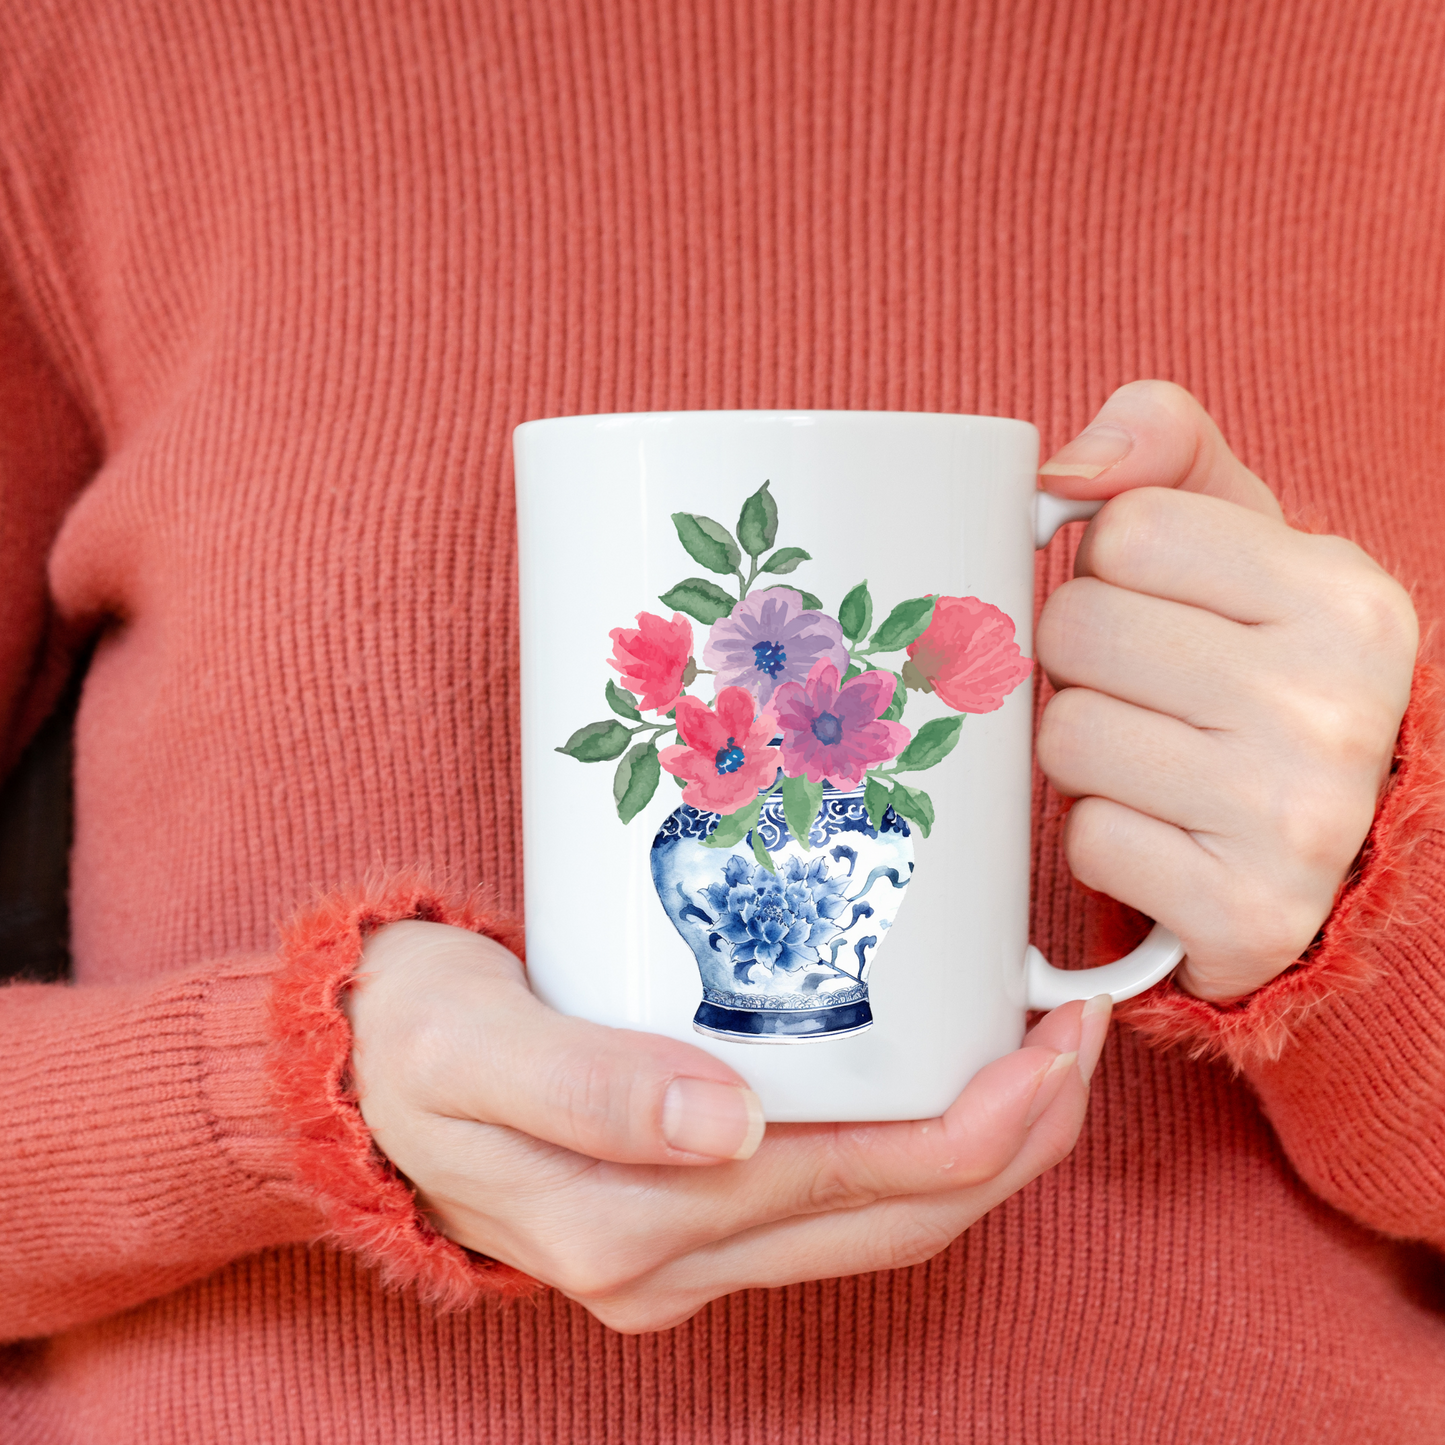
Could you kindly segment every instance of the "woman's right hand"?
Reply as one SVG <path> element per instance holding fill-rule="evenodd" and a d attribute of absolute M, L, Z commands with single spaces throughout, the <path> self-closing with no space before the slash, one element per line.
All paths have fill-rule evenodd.
<path fill-rule="evenodd" d="M 935 1255 L 978 1218 L 1070 1153 L 1085 1115 L 1087 1085 L 1108 1028 L 1109 998 L 1064 1006 L 1039 1021 L 1021 1049 L 982 1069 L 940 1119 L 904 1123 L 775 1125 L 764 1131 L 757 1099 L 733 1070 L 696 1047 L 661 1036 L 614 1029 L 558 1014 L 531 994 L 518 959 L 486 937 L 444 924 L 399 921 L 372 934 L 347 1002 L 355 1039 L 353 1063 L 362 1114 L 378 1146 L 415 1187 L 419 1205 L 447 1237 L 553 1285 L 615 1330 L 638 1333 L 674 1327 L 713 1299 L 739 1290 L 909 1266 Z"/>

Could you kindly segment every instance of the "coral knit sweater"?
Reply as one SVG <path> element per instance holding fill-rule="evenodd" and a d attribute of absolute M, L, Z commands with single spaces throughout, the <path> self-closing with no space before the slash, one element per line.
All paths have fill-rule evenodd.
<path fill-rule="evenodd" d="M 927 409 L 1028 417 L 1058 447 L 1117 383 L 1154 374 L 1192 387 L 1299 523 L 1351 536 L 1410 583 L 1427 629 L 1445 614 L 1445 8 L 1393 0 L 199 0 L 0 0 L 0 723 L 12 762 L 92 644 L 77 731 L 72 985 L 0 989 L 0 1437 L 6 1445 L 153 1442 L 1175 1442 L 1440 1442 L 1445 1422 L 1445 840 L 1438 829 L 1438 707 L 1422 672 L 1376 827 L 1319 940 L 1299 964 L 1239 1007 L 1215 1010 L 1166 987 L 1120 1013 L 1074 1155 L 919 1268 L 727 1297 L 672 1332 L 630 1339 L 430 1232 L 369 1144 L 342 1081 L 348 1037 L 335 1003 L 368 922 L 410 915 L 455 920 L 515 941 L 520 892 L 516 583 L 509 432 L 521 420 L 579 412 L 756 407 Z M 1058 799 L 1037 792 L 1034 937 L 1052 959 L 1082 964 L 1138 925 L 1072 885 L 1058 847 Z M 1068 575 L 1067 539 L 1041 559 L 1040 595 Z"/>

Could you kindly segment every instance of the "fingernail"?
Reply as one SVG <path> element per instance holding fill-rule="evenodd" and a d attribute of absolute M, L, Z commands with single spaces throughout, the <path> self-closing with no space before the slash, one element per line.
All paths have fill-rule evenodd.
<path fill-rule="evenodd" d="M 1090 1081 L 1103 1049 L 1108 1030 L 1113 1004 L 1112 997 L 1106 993 L 1092 997 L 1085 1003 L 1081 1020 L 1080 1061 L 1079 1065 L 1082 1078 L 1086 1084 Z"/>
<path fill-rule="evenodd" d="M 1058 1055 L 1041 1077 L 1025 1121 L 1026 1127 L 1032 1126 L 1053 1101 L 1063 1084 L 1068 1072 L 1072 1068 L 1079 1056 L 1076 1051 Z"/>
<path fill-rule="evenodd" d="M 1088 427 L 1039 468 L 1039 474 L 1045 476 L 1072 477 L 1091 480 L 1124 458 L 1133 447 L 1134 439 L 1129 433 L 1108 425 Z"/>
<path fill-rule="evenodd" d="M 677 1078 L 670 1084 L 664 1097 L 662 1129 L 668 1144 L 679 1150 L 720 1159 L 744 1160 L 753 1156 L 764 1136 L 765 1122 L 759 1097 L 748 1088 L 695 1078 Z"/>

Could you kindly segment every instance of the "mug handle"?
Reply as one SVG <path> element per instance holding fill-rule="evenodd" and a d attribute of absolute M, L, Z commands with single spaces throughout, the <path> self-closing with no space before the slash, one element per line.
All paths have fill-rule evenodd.
<path fill-rule="evenodd" d="M 1084 1000 L 1108 992 L 1116 1002 L 1137 996 L 1170 974 L 1184 957 L 1184 946 L 1171 931 L 1156 922 L 1147 937 L 1131 953 L 1113 963 L 1080 970 L 1063 970 L 1052 967 L 1037 948 L 1030 944 L 1025 955 L 1026 1007 L 1031 1010 L 1047 1011 L 1070 1001 Z M 1034 527 L 1036 548 L 1046 546 L 1060 526 L 1070 521 L 1090 518 L 1100 510 L 1104 502 L 1064 499 L 1039 490 L 1034 497 Z"/>

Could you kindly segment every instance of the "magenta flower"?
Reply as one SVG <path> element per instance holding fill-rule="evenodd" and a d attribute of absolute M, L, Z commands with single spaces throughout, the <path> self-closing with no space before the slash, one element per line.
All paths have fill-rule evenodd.
<path fill-rule="evenodd" d="M 840 789 L 857 787 L 869 767 L 897 756 L 910 741 L 910 730 L 901 723 L 879 719 L 895 697 L 896 678 L 884 670 L 865 672 L 839 686 L 840 672 L 830 659 L 823 659 L 813 667 L 804 683 L 789 682 L 778 688 L 771 703 L 782 733 L 783 768 L 787 776 L 804 776 L 814 784 L 827 780 Z"/>
<path fill-rule="evenodd" d="M 682 613 L 674 613 L 671 621 L 643 611 L 637 615 L 638 629 L 615 628 L 609 631 L 615 653 L 608 661 L 620 673 L 627 688 L 638 695 L 640 709 L 665 713 L 670 710 L 682 690 L 684 672 L 692 651 L 692 628 Z"/>
<path fill-rule="evenodd" d="M 684 802 L 700 810 L 729 814 L 751 802 L 760 790 L 775 781 L 779 751 L 768 745 L 775 731 L 775 720 L 768 711 L 756 716 L 753 698 L 744 688 L 732 687 L 721 690 L 714 710 L 690 695 L 683 695 L 677 702 L 676 721 L 682 743 L 659 750 L 661 767 L 675 776 L 689 780 L 682 794 Z"/>
<path fill-rule="evenodd" d="M 716 672 L 718 686 L 738 685 L 746 688 L 765 706 L 781 684 L 806 680 L 816 663 L 827 658 L 840 673 L 848 667 L 848 654 L 839 623 L 821 612 L 804 610 L 799 594 L 789 588 L 775 587 L 752 593 L 733 607 L 729 616 L 713 624 L 703 654 L 704 664 Z"/>

